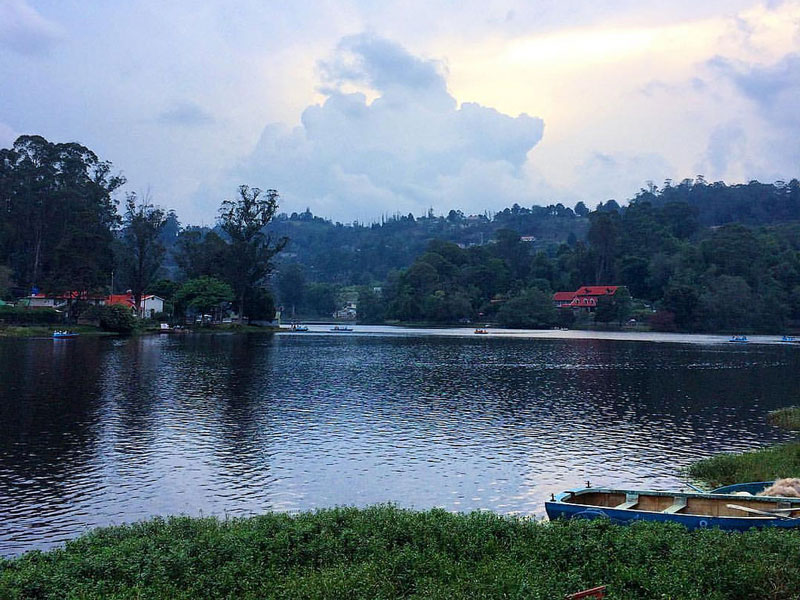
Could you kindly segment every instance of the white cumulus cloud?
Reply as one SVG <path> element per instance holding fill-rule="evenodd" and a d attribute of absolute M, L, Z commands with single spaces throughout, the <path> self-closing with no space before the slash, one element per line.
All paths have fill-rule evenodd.
<path fill-rule="evenodd" d="M 253 153 L 239 171 L 248 180 L 279 189 L 284 199 L 284 209 L 295 210 L 310 207 L 314 213 L 367 220 L 375 219 L 383 212 L 422 213 L 430 207 L 440 210 L 455 208 L 482 213 L 485 208 L 518 201 L 528 187 L 524 166 L 528 152 L 543 138 L 543 120 L 523 114 L 514 117 L 475 103 L 464 102 L 460 107 L 447 89 L 442 62 L 415 57 L 398 44 L 367 33 L 343 38 L 331 59 L 319 63 L 325 101 L 304 109 L 300 126 L 290 129 L 275 125 L 266 127 Z"/>

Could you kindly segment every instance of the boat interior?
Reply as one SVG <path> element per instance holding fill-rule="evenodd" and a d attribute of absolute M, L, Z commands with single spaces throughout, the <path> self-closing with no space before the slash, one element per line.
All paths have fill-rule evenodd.
<path fill-rule="evenodd" d="M 561 500 L 566 503 L 592 507 L 655 512 L 667 514 L 685 514 L 722 517 L 740 517 L 761 518 L 765 517 L 782 518 L 800 517 L 800 498 L 782 498 L 730 495 L 719 496 L 682 494 L 629 492 L 613 490 L 601 490 L 591 491 L 587 490 L 568 496 Z"/>

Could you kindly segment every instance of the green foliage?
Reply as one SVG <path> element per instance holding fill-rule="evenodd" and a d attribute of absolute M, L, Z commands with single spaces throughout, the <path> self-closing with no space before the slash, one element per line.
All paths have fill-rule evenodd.
<path fill-rule="evenodd" d="M 212 277 L 201 277 L 186 282 L 178 289 L 174 296 L 175 302 L 185 307 L 192 308 L 202 313 L 210 312 L 224 302 L 233 300 L 233 290 L 228 284 Z"/>
<path fill-rule="evenodd" d="M 767 418 L 767 420 L 770 424 L 790 430 L 800 430 L 800 406 L 793 406 L 769 412 Z"/>
<path fill-rule="evenodd" d="M 126 209 L 123 219 L 123 227 L 117 250 L 117 261 L 121 280 L 125 286 L 131 289 L 137 309 L 141 308 L 141 297 L 153 281 L 160 268 L 165 251 L 161 238 L 161 234 L 167 222 L 166 212 L 154 207 L 146 198 L 140 202 L 135 193 L 128 193 L 126 200 Z"/>
<path fill-rule="evenodd" d="M 713 486 L 729 485 L 735 483 L 751 481 L 767 481 L 787 477 L 800 477 L 800 443 L 794 442 L 755 451 L 737 454 L 732 453 L 720 454 L 693 464 L 687 469 L 687 474 L 693 478 L 707 482 Z"/>
<path fill-rule="evenodd" d="M 285 237 L 274 241 L 271 235 L 265 232 L 265 228 L 273 218 L 277 209 L 279 196 L 276 190 L 271 189 L 264 192 L 258 188 L 250 188 L 243 184 L 239 189 L 239 196 L 234 200 L 224 200 L 219 211 L 219 225 L 230 241 L 228 252 L 225 279 L 235 291 L 239 313 L 245 315 L 245 303 L 248 290 L 259 286 L 272 269 L 271 259 L 283 249 L 288 241 Z"/>
<path fill-rule="evenodd" d="M 111 305 L 90 306 L 81 314 L 85 318 L 98 321 L 101 328 L 106 331 L 127 334 L 131 333 L 137 326 L 137 321 L 130 308 L 117 304 Z"/>
<path fill-rule="evenodd" d="M 624 528 L 604 520 L 546 523 L 489 513 L 453 514 L 440 510 L 418 512 L 379 505 L 364 509 L 342 508 L 292 515 L 273 513 L 246 519 L 226 519 L 177 517 L 97 530 L 48 553 L 33 552 L 11 560 L 0 560 L 0 598 L 152 598 L 187 599 L 234 598 L 385 598 L 454 599 L 463 598 L 556 598 L 601 584 L 606 585 L 610 597 L 621 600 L 652 598 L 747 598 L 794 599 L 800 586 L 800 532 L 765 529 L 739 534 L 710 530 L 688 532 L 679 525 L 641 522 Z"/>
<path fill-rule="evenodd" d="M 503 326 L 519 328 L 549 328 L 557 322 L 556 310 L 553 305 L 551 294 L 536 288 L 530 288 L 520 295 L 511 299 L 504 303 L 497 313 L 497 320 Z"/>
<path fill-rule="evenodd" d="M 0 149 L 0 196 L 3 206 L 0 216 L 0 258 L 12 269 L 14 280 L 24 291 L 36 287 L 49 291 L 92 290 L 105 283 L 112 266 L 111 243 L 113 239 L 112 229 L 119 223 L 111 193 L 124 183 L 124 178 L 112 174 L 110 163 L 101 161 L 88 149 L 76 143 L 54 144 L 39 136 L 20 136 L 10 149 Z"/>
<path fill-rule="evenodd" d="M 0 322 L 8 324 L 53 324 L 63 322 L 63 314 L 51 308 L 35 308 L 4 306 L 0 306 Z"/>

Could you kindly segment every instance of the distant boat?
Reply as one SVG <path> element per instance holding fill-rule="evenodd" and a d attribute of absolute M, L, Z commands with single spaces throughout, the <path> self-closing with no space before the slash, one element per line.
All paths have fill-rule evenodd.
<path fill-rule="evenodd" d="M 78 337 L 79 333 L 68 331 L 55 331 L 51 334 L 53 338 L 71 338 Z"/>
<path fill-rule="evenodd" d="M 339 326 L 337 325 L 330 329 L 331 332 L 352 332 L 354 328 L 343 326 Z"/>
<path fill-rule="evenodd" d="M 784 335 L 781 339 L 780 342 L 791 343 L 796 343 L 800 342 L 800 339 L 796 337 Z"/>
<path fill-rule="evenodd" d="M 756 527 L 800 528 L 800 498 L 734 495 L 734 491 L 743 491 L 742 486 L 753 486 L 762 484 L 738 484 L 707 493 L 667 492 L 644 490 L 626 490 L 589 487 L 563 492 L 544 504 L 549 518 L 584 519 L 607 518 L 618 524 L 627 524 L 637 521 L 677 522 L 690 529 L 719 528 L 724 530 L 741 531 Z"/>
<path fill-rule="evenodd" d="M 308 332 L 309 330 L 308 326 L 303 325 L 299 324 L 292 324 L 290 330 L 293 332 Z"/>
<path fill-rule="evenodd" d="M 479 328 L 480 329 L 475 329 L 474 332 L 476 334 L 487 334 L 489 333 L 487 329 L 483 329 Z"/>
<path fill-rule="evenodd" d="M 748 343 L 749 341 L 747 337 L 748 336 L 740 335 L 733 335 L 729 340 L 729 342 L 740 343 Z"/>

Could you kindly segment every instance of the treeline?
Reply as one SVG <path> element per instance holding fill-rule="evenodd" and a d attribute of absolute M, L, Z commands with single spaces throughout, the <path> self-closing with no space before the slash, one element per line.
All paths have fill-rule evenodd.
<path fill-rule="evenodd" d="M 56 144 L 37 136 L 21 136 L 10 149 L 0 149 L 0 298 L 20 299 L 37 292 L 66 298 L 71 319 L 80 315 L 93 297 L 130 290 L 137 310 L 145 293 L 155 293 L 172 303 L 170 312 L 212 312 L 227 304 L 240 315 L 271 320 L 275 305 L 265 283 L 275 255 L 283 249 L 287 240 L 273 237 L 264 231 L 278 208 L 278 192 L 240 186 L 237 198 L 221 202 L 216 233 L 198 232 L 191 228 L 181 230 L 176 212 L 156 207 L 150 198 L 127 193 L 120 215 L 113 195 L 126 181 L 112 170 L 112 165 L 78 143 Z"/>
<path fill-rule="evenodd" d="M 465 248 L 447 242 L 432 242 L 408 269 L 387 280 L 382 303 L 385 318 L 406 321 L 455 322 L 459 320 L 491 319 L 507 325 L 535 327 L 572 324 L 575 318 L 609 321 L 625 319 L 637 307 L 655 329 L 694 331 L 751 331 L 778 332 L 800 318 L 800 231 L 797 181 L 788 186 L 773 186 L 774 191 L 787 199 L 785 206 L 794 206 L 791 223 L 751 228 L 738 223 L 702 228 L 699 217 L 702 211 L 686 202 L 652 202 L 650 193 L 640 195 L 623 208 L 607 202 L 588 215 L 590 226 L 585 240 L 537 252 L 513 230 L 500 230 L 489 245 Z M 629 298 L 604 299 L 594 315 L 553 307 L 552 294 L 556 291 L 574 291 L 582 285 L 623 285 L 639 303 L 632 303 Z M 726 191 L 725 186 L 703 191 L 712 198 L 716 189 Z M 750 215 L 764 210 L 752 209 Z"/>

